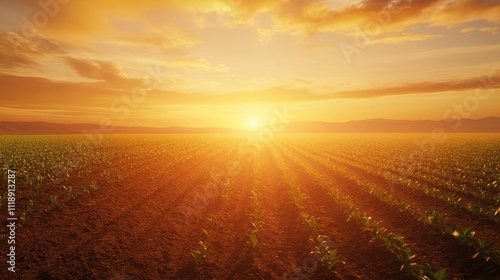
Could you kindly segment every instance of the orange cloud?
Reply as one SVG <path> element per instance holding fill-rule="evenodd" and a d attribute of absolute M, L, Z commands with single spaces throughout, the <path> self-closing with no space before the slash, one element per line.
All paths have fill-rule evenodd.
<path fill-rule="evenodd" d="M 53 54 L 62 54 L 66 52 L 62 48 L 61 44 L 56 41 L 40 35 L 29 39 L 15 32 L 0 32 L 0 69 L 22 68 L 27 67 L 39 67 L 41 59 L 46 58 Z"/>
<path fill-rule="evenodd" d="M 363 99 L 384 96 L 389 96 L 413 94 L 433 94 L 443 92 L 473 90 L 479 88 L 495 89 L 500 87 L 500 71 L 497 71 L 490 76 L 443 81 L 427 81 L 402 83 L 398 85 L 389 87 L 378 87 L 320 94 L 313 93 L 309 90 L 309 86 L 314 86 L 308 81 L 300 80 L 302 86 L 298 88 L 284 87 L 276 87 L 254 92 L 235 92 L 223 94 L 216 94 L 204 92 L 192 93 L 155 89 L 150 90 L 146 101 L 142 106 L 146 108 L 160 104 L 182 104 L 186 105 L 195 104 L 266 104 L 315 101 L 342 98 L 359 98 Z M 107 106 L 113 98 L 117 98 L 122 91 L 113 89 L 106 83 L 78 83 L 62 82 L 41 78 L 20 76 L 4 74 L 0 74 L 0 82 L 6 90 L 1 93 L 2 107 L 23 108 L 55 109 L 66 108 Z M 107 78 L 112 79 L 121 79 L 121 74 L 113 67 L 103 67 L 99 63 L 74 60 L 73 62 L 82 75 L 102 79 Z M 31 94 L 36 91 L 36 95 Z"/>
<path fill-rule="evenodd" d="M 104 87 L 102 83 L 77 83 L 58 81 L 43 78 L 13 75 L 0 73 L 0 83 L 5 90 L 0 92 L 0 96 L 2 100 L 2 107 L 30 109 L 63 109 L 68 110 L 79 107 L 85 110 L 102 105 L 100 100 L 104 97 L 110 98 L 118 96 L 119 92 L 108 88 Z"/>
<path fill-rule="evenodd" d="M 204 72 L 204 71 L 227 72 L 230 70 L 226 65 L 220 64 L 213 64 L 204 59 L 198 59 L 189 57 L 187 58 L 166 62 L 166 66 L 174 68 L 189 69 L 195 71 L 200 71 Z"/>
<path fill-rule="evenodd" d="M 113 35 L 106 39 L 107 44 L 120 45 L 126 45 L 136 47 L 150 47 L 160 49 L 165 54 L 186 56 L 186 49 L 201 43 L 201 40 L 188 33 L 172 27 L 164 27 L 157 30 L 147 30 L 143 32 L 120 32 L 119 35 Z"/>
<path fill-rule="evenodd" d="M 327 51 L 332 49 L 333 47 L 332 45 L 320 44 L 316 44 L 312 45 L 308 45 L 302 48 L 303 50 L 314 51 Z"/>
<path fill-rule="evenodd" d="M 382 96 L 389 96 L 411 94 L 428 94 L 452 91 L 461 91 L 472 90 L 480 88 L 492 89 L 500 87 L 500 72 L 498 70 L 490 76 L 461 79 L 449 81 L 431 81 L 407 83 L 391 87 L 377 88 L 362 90 L 345 91 L 336 93 L 328 96 L 339 98 L 370 98 Z"/>
<path fill-rule="evenodd" d="M 499 29 L 498 27 L 480 27 L 482 28 L 474 27 L 468 27 L 460 30 L 461 33 L 470 33 L 476 31 L 484 32 L 488 32 L 492 34 L 497 34 Z"/>
<path fill-rule="evenodd" d="M 340 9 L 334 10 L 327 6 L 325 2 L 318 0 L 313 1 L 295 0 L 284 2 L 276 12 L 276 17 L 278 24 L 292 32 L 298 32 L 308 34 L 320 32 L 329 32 L 342 30 L 350 32 L 359 32 L 359 29 L 366 34 L 366 29 L 373 33 L 375 28 L 378 32 L 398 30 L 404 26 L 416 23 L 421 22 L 426 12 L 434 7 L 439 2 L 430 0 L 408 1 L 395 2 L 386 0 L 371 0 L 365 1 L 357 5 L 349 6 Z"/>
<path fill-rule="evenodd" d="M 474 0 L 463 0 L 461 1 L 454 1 L 448 2 L 444 1 L 439 10 L 431 14 L 432 16 L 430 20 L 443 25 L 452 26 L 467 22 L 470 22 L 478 20 L 483 20 L 489 22 L 500 22 L 500 2 L 496 1 Z"/>
<path fill-rule="evenodd" d="M 117 65 L 111 62 L 94 60 L 90 61 L 76 58 L 71 56 L 67 56 L 63 58 L 71 68 L 79 75 L 86 78 L 104 81 L 109 83 L 123 87 L 130 87 L 140 84 L 139 80 L 135 79 L 129 78 L 125 75 Z"/>
<path fill-rule="evenodd" d="M 415 34 L 405 33 L 401 33 L 393 36 L 386 36 L 378 38 L 373 38 L 366 41 L 365 44 L 370 45 L 383 43 L 384 44 L 396 44 L 408 42 L 413 42 L 425 40 L 432 38 L 438 38 L 443 37 L 443 35 L 435 34 Z"/>
<path fill-rule="evenodd" d="M 247 21 L 261 14 L 268 14 L 272 17 L 274 25 L 272 29 L 297 34 L 310 34 L 318 32 L 326 32 L 342 30 L 352 32 L 353 28 L 364 29 L 377 28 L 383 32 L 398 31 L 415 24 L 421 24 L 453 26 L 478 20 L 493 22 L 499 22 L 500 6 L 499 1 L 470 0 L 456 1 L 438 0 L 414 0 L 402 1 L 380 0 L 366 0 L 353 5 L 335 9 L 331 8 L 325 0 L 257 0 L 253 1 L 233 0 L 214 0 L 184 1 L 180 0 L 162 1 L 151 0 L 137 1 L 130 0 L 116 1 L 66 1 L 50 0 L 42 1 L 31 0 L 14 4 L 27 6 L 23 17 L 41 31 L 63 34 L 70 37 L 97 34 L 112 34 L 116 29 L 111 23 L 111 19 L 145 20 L 144 15 L 154 11 L 176 11 L 194 14 L 229 14 L 235 22 Z M 47 20 L 40 20 L 40 14 L 44 14 Z M 192 18 L 192 24 L 196 25 L 196 18 Z M 6 5 L 15 5 L 11 3 Z"/>

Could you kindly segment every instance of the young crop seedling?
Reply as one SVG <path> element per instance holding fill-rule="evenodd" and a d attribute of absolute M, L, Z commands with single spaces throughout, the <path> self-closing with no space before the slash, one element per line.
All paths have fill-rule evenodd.
<path fill-rule="evenodd" d="M 428 264 L 427 263 L 425 268 L 426 270 L 426 275 L 421 276 L 420 279 L 425 280 L 445 280 L 447 276 L 446 268 L 444 268 L 438 271 L 434 271 L 430 265 Z"/>
<path fill-rule="evenodd" d="M 67 193 L 67 197 L 71 200 L 76 198 L 76 196 L 73 190 L 73 187 L 71 186 L 68 187 L 64 186 L 62 187 L 65 189 Z"/>
<path fill-rule="evenodd" d="M 305 194 L 301 193 L 299 189 L 298 188 L 294 188 L 296 189 L 293 189 L 292 194 L 295 205 L 300 209 L 303 209 L 304 207 L 304 203 L 307 198 L 307 197 Z"/>
<path fill-rule="evenodd" d="M 33 200 L 30 199 L 28 202 L 27 206 L 27 210 L 28 211 L 21 213 L 20 217 L 21 221 L 25 224 L 28 224 L 30 219 L 31 214 L 34 212 L 34 204 Z"/>
<path fill-rule="evenodd" d="M 314 239 L 315 247 L 311 254 L 316 256 L 328 270 L 330 273 L 334 266 L 343 263 L 340 259 L 337 254 L 337 249 L 333 249 L 328 246 L 327 236 L 323 235 L 319 235 Z"/>
<path fill-rule="evenodd" d="M 500 220 L 500 207 L 497 208 L 499 209 L 496 209 L 493 215 L 494 219 L 495 222 L 499 222 Z"/>
<path fill-rule="evenodd" d="M 258 244 L 259 246 L 259 240 L 257 234 L 257 233 L 254 229 L 250 235 L 249 238 L 249 243 L 250 243 L 252 248 L 252 252 L 255 252 L 257 249 Z"/>
<path fill-rule="evenodd" d="M 473 244 L 474 239 L 473 235 L 476 233 L 473 231 L 472 232 L 472 227 L 468 227 L 460 231 L 460 229 L 456 227 L 452 233 L 452 235 L 462 242 L 466 244 Z"/>
<path fill-rule="evenodd" d="M 483 240 L 475 240 L 474 244 L 474 248 L 475 248 L 477 252 L 476 253 L 473 257 L 473 258 L 477 258 L 479 256 L 485 256 L 488 249 L 492 248 L 495 246 L 492 244 L 490 244 L 486 242 Z"/>
<path fill-rule="evenodd" d="M 316 228 L 317 224 L 316 218 L 312 215 L 309 214 L 305 212 L 301 212 L 300 214 L 301 220 L 302 218 L 302 223 L 307 225 L 311 233 Z"/>
<path fill-rule="evenodd" d="M 264 222 L 262 221 L 256 221 L 252 222 L 252 225 L 254 229 L 252 230 L 256 232 L 260 231 L 260 230 L 264 224 Z"/>
<path fill-rule="evenodd" d="M 57 195 L 52 195 L 49 197 L 49 201 L 52 206 L 57 207 L 58 205 Z"/>
<path fill-rule="evenodd" d="M 426 217 L 426 221 L 425 221 L 427 224 L 440 226 L 444 224 L 444 215 L 437 211 L 433 211 L 429 213 L 428 213 Z"/>
<path fill-rule="evenodd" d="M 485 253 L 486 257 L 486 261 L 488 261 L 490 260 L 495 263 L 499 265 L 500 265 L 500 250 L 490 250 Z"/>
<path fill-rule="evenodd" d="M 264 210 L 258 208 L 254 208 L 254 210 L 252 214 L 251 215 L 252 219 L 255 221 L 261 221 L 264 214 Z"/>
<path fill-rule="evenodd" d="M 88 185 L 84 184 L 81 186 L 82 193 L 90 193 L 90 191 Z"/>
<path fill-rule="evenodd" d="M 202 229 L 203 232 L 205 236 L 205 241 L 201 241 L 200 239 L 199 243 L 198 241 L 199 247 L 197 250 L 193 250 L 191 253 L 195 262 L 195 266 L 198 267 L 204 263 L 205 263 L 208 251 L 209 251 L 209 245 L 207 245 L 206 241 L 208 238 L 208 234 L 206 230 Z"/>
<path fill-rule="evenodd" d="M 97 188 L 98 190 L 97 185 L 95 181 L 91 181 L 89 185 L 89 188 L 93 191 L 97 190 Z"/>

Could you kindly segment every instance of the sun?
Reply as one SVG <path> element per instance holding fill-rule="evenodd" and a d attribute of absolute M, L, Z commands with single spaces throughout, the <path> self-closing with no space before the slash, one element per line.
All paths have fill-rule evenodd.
<path fill-rule="evenodd" d="M 248 125 L 250 128 L 250 129 L 254 130 L 258 129 L 260 125 L 259 121 L 255 118 L 253 118 L 248 121 Z"/>

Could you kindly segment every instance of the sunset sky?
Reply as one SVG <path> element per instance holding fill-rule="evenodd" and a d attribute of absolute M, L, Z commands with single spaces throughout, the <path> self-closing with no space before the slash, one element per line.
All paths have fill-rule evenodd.
<path fill-rule="evenodd" d="M 58 123 L 98 123 L 104 119 L 111 120 L 114 125 L 169 126 L 246 128 L 265 125 L 276 109 L 281 110 L 285 105 L 296 121 L 344 121 L 377 118 L 396 119 L 438 119 L 461 116 L 476 119 L 500 114 L 500 0 L 368 0 L 364 1 L 310 0 L 223 0 L 215 1 L 191 0 L 154 1 L 58 0 L 3 0 L 0 5 L 0 121 L 42 121 Z"/>

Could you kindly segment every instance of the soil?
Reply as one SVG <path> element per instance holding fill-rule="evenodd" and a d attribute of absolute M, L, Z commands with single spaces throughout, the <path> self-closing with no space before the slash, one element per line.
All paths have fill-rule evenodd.
<path fill-rule="evenodd" d="M 115 154 L 112 161 L 120 164 L 121 176 L 115 176 L 112 166 L 95 166 L 95 170 L 111 170 L 108 176 L 91 178 L 72 178 L 68 184 L 77 186 L 92 179 L 97 181 L 97 189 L 70 199 L 60 192 L 61 202 L 57 207 L 38 206 L 29 221 L 18 228 L 18 256 L 15 276 L 20 279 L 310 279 L 414 279 L 401 269 L 401 262 L 392 254 L 372 240 L 371 234 L 352 221 L 312 176 L 293 159 L 297 158 L 325 175 L 342 194 L 349 195 L 357 206 L 391 231 L 403 236 L 417 256 L 418 263 L 428 263 L 437 268 L 447 267 L 448 279 L 499 279 L 500 267 L 481 258 L 472 259 L 474 252 L 471 248 L 461 245 L 453 238 L 404 214 L 360 189 L 356 184 L 336 173 L 333 167 L 326 167 L 300 151 L 281 144 L 264 146 L 254 158 L 237 152 L 234 142 L 200 143 L 188 154 L 181 157 L 167 152 L 126 160 Z M 494 241 L 500 241 L 498 224 L 479 219 L 451 206 L 440 204 L 433 199 L 403 188 L 396 188 L 393 195 L 422 209 L 437 209 L 446 213 L 453 221 L 464 225 L 470 223 L 486 232 L 482 236 Z M 300 219 L 300 210 L 293 202 L 291 189 L 278 165 L 273 150 L 292 173 L 301 190 L 307 197 L 303 210 L 317 218 L 317 226 L 311 231 Z M 311 252 L 315 246 L 313 240 L 318 235 L 326 235 L 331 249 L 336 248 L 341 262 L 329 272 Z M 252 191 L 258 192 L 258 200 L 263 211 L 263 226 L 258 233 L 259 243 L 254 250 L 248 241 L 252 232 Z M 357 168 L 341 162 L 331 162 L 382 188 L 387 188 L 382 179 Z M 205 262 L 195 265 L 191 252 L 200 248 L 200 240 L 209 246 Z M 45 194 L 34 200 L 35 205 L 42 205 L 49 194 Z M 28 192 L 20 200 L 20 208 L 26 207 Z M 47 184 L 42 190 L 52 188 Z"/>

